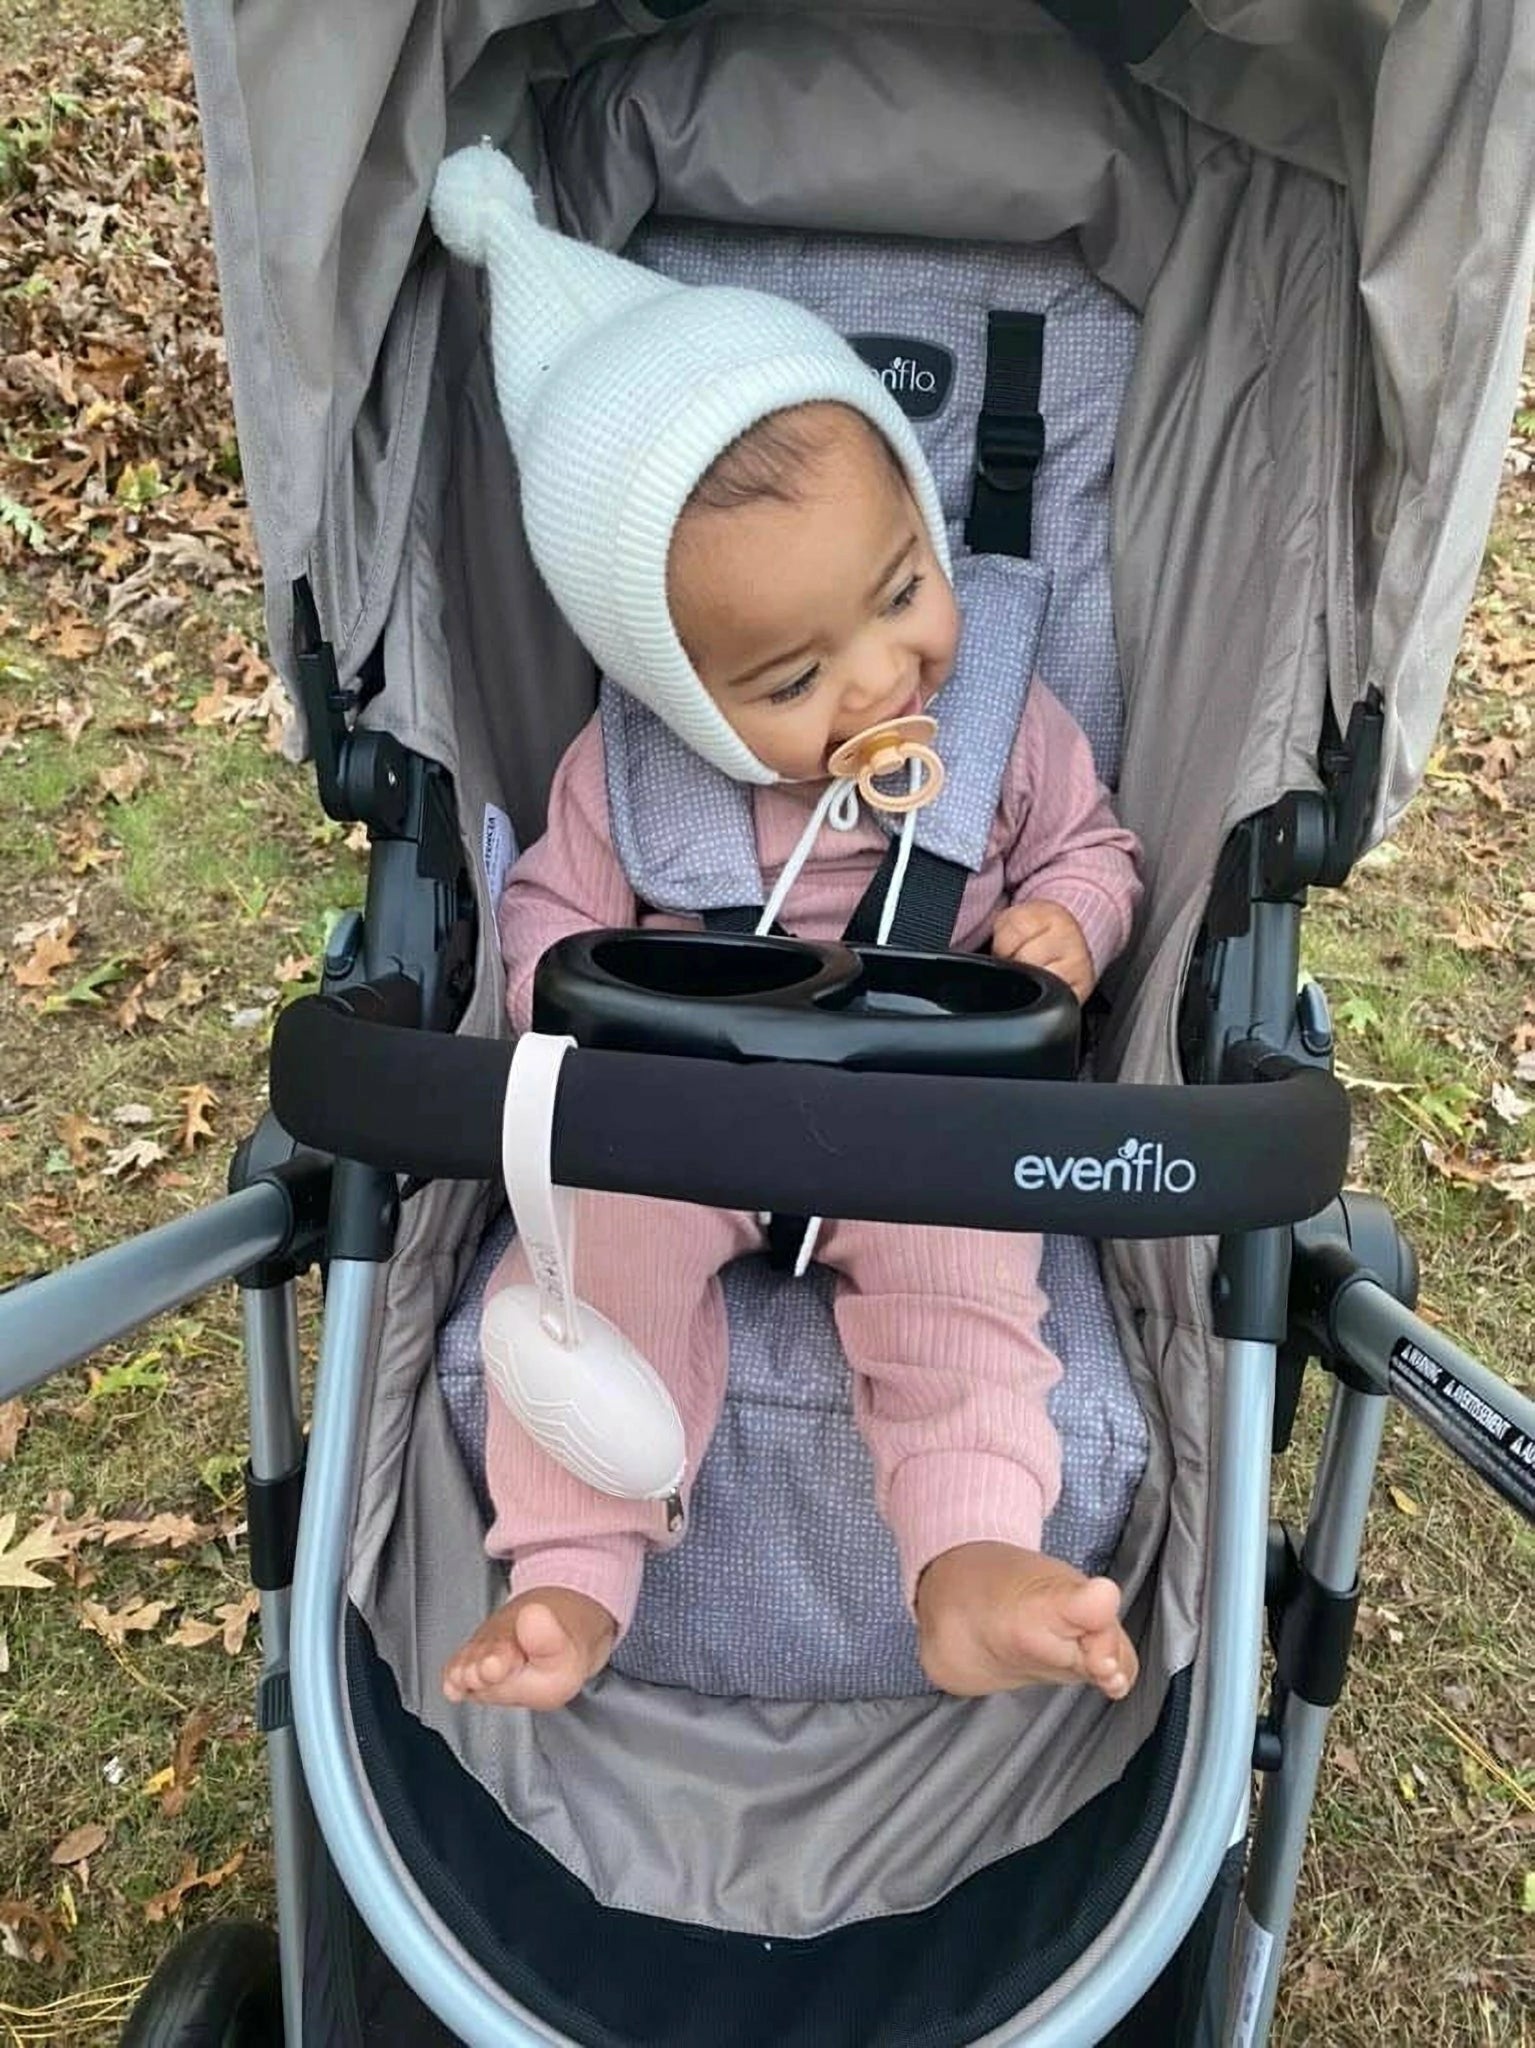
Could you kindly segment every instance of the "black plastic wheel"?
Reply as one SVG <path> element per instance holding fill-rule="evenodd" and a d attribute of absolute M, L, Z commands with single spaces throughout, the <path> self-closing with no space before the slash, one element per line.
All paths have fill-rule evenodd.
<path fill-rule="evenodd" d="M 281 2048 L 283 2037 L 278 1941 L 273 1929 L 251 1922 L 213 1921 L 190 1932 L 166 1954 L 141 1994 L 121 2038 L 121 2048 Z"/>

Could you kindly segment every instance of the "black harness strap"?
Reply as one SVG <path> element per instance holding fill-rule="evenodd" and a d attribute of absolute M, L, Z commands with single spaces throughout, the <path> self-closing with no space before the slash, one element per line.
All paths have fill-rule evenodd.
<path fill-rule="evenodd" d="M 949 950 L 969 870 L 961 865 L 913 844 L 887 944 L 911 950 L 939 952 Z M 875 945 L 882 913 L 899 855 L 899 839 L 894 837 L 843 934 L 849 944 Z"/>
<path fill-rule="evenodd" d="M 754 935 L 762 913 L 761 904 L 711 908 L 699 913 L 706 931 L 727 934 Z"/>
<path fill-rule="evenodd" d="M 1045 427 L 1039 408 L 1043 364 L 1044 316 L 1036 313 L 994 310 L 988 314 L 987 361 L 983 400 L 976 431 L 976 469 L 964 541 L 971 552 L 1027 558 L 1031 554 L 1034 481 L 1045 449 Z"/>
<path fill-rule="evenodd" d="M 968 872 L 962 865 L 913 845 L 887 944 L 925 952 L 944 952 L 950 947 Z M 849 944 L 875 945 L 884 904 L 899 854 L 899 839 L 893 839 L 843 935 Z M 793 1272 L 807 1225 L 807 1218 L 773 1214 L 767 1229 L 768 1258 L 774 1271 Z"/>

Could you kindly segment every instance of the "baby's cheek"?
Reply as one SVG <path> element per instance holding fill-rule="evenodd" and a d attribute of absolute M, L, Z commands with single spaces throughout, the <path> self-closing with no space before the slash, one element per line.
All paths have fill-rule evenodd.
<path fill-rule="evenodd" d="M 952 590 L 946 579 L 941 579 L 939 589 L 934 593 L 935 615 L 929 635 L 926 659 L 927 679 L 930 690 L 936 690 L 947 679 L 952 670 L 957 652 L 959 636 L 959 617 Z"/>

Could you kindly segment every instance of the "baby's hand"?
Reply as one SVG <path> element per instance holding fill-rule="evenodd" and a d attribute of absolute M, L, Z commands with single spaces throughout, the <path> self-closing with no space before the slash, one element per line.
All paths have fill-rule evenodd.
<path fill-rule="evenodd" d="M 1080 1004 L 1088 1000 L 1096 979 L 1092 958 L 1081 929 L 1074 917 L 1060 904 L 1036 898 L 1007 908 L 998 918 L 992 938 L 993 956 L 1052 972 L 1069 985 Z"/>

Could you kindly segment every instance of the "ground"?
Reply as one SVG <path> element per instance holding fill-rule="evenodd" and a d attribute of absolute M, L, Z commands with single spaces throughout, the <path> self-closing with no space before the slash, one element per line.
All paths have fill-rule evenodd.
<path fill-rule="evenodd" d="M 281 758 L 228 410 L 190 89 L 175 28 L 144 0 L 10 6 L 0 36 L 0 706 L 0 1285 L 16 1283 L 215 1196 L 231 1145 L 261 1111 L 265 1049 L 278 1007 L 312 983 L 328 917 L 360 896 L 362 852 L 319 815 L 306 774 Z M 243 1401 L 236 1304 L 221 1294 L 0 1412 L 0 2043 L 105 2044 L 165 1942 L 198 1917 L 271 1906 L 263 1757 L 250 1715 L 257 1661 L 240 1503 Z M 1365 1567 L 1357 1656 L 1330 1743 L 1278 2027 L 1283 2043 L 1514 2043 L 1535 2035 L 1535 1736 L 1530 1711 L 1528 1608 L 1535 1539 L 1403 1417 L 1389 1426 Z M 1426 788 L 1394 839 L 1308 917 L 1308 964 L 1330 990 L 1358 1122 L 1356 1177 L 1390 1199 L 1420 1246 L 1428 1314 L 1526 1387 L 1535 1296 L 1530 1220 L 1535 988 L 1535 400 L 1526 386 L 1494 534 Z M 1315 1449 L 1323 1390 L 1311 1387 L 1299 1436 Z M 1288 1513 L 1302 1510 L 1294 1458 L 1280 1484 Z"/>

